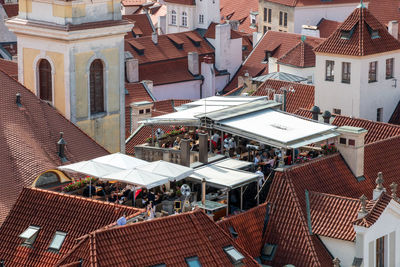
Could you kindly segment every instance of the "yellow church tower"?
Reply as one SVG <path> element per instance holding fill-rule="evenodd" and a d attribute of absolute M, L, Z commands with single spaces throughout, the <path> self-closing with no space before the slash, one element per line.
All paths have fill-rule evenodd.
<path fill-rule="evenodd" d="M 68 119 L 111 152 L 124 151 L 125 124 L 124 115 L 124 35 L 132 29 L 132 24 L 122 19 L 120 9 L 120 0 L 74 0 L 70 1 L 50 0 L 19 0 L 19 15 L 5 23 L 17 35 L 18 49 L 18 80 L 43 100 L 47 101 Z"/>

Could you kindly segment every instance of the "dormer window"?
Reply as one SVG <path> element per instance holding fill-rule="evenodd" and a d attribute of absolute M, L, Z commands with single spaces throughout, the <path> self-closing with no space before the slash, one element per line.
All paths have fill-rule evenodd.
<path fill-rule="evenodd" d="M 367 23 L 366 26 L 367 24 L 367 28 L 370 34 L 371 38 L 371 39 L 375 39 L 380 38 L 378 30 L 375 30 L 371 28 Z"/>
<path fill-rule="evenodd" d="M 39 232 L 40 228 L 40 227 L 30 225 L 25 231 L 18 236 L 23 239 L 24 239 L 23 245 L 30 246 L 32 246 L 34 243 Z"/>
<path fill-rule="evenodd" d="M 242 262 L 245 257 L 234 247 L 233 246 L 229 246 L 224 248 L 223 247 L 224 252 L 228 255 L 231 261 L 234 265 L 235 266 L 242 266 L 243 263 Z"/>
<path fill-rule="evenodd" d="M 67 233 L 59 231 L 56 231 L 55 235 L 54 235 L 53 239 L 50 244 L 49 249 L 57 251 L 59 251 L 64 241 L 67 234 Z"/>
<path fill-rule="evenodd" d="M 188 267 L 200 267 L 202 266 L 200 262 L 198 257 L 196 256 L 192 257 L 186 258 L 185 259 L 186 262 Z"/>
<path fill-rule="evenodd" d="M 341 39 L 344 39 L 349 40 L 351 37 L 351 31 L 346 31 L 342 30 L 341 33 Z"/>

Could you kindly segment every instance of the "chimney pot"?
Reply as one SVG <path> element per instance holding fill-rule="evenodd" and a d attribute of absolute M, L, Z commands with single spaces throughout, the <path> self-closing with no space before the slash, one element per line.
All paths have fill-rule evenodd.
<path fill-rule="evenodd" d="M 324 120 L 324 123 L 328 123 L 328 124 L 330 123 L 331 113 L 327 110 L 325 111 L 324 112 L 322 116 Z"/>
<path fill-rule="evenodd" d="M 320 108 L 317 106 L 313 106 L 311 110 L 312 115 L 312 119 L 318 121 L 318 117 L 320 112 Z"/>
<path fill-rule="evenodd" d="M 16 96 L 16 103 L 18 107 L 21 107 L 22 106 L 21 101 L 21 97 L 20 93 L 17 93 Z"/>

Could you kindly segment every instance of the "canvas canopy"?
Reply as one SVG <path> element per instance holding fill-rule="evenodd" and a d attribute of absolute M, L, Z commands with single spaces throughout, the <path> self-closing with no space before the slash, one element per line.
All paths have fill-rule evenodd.
<path fill-rule="evenodd" d="M 121 172 L 112 173 L 101 178 L 111 180 L 116 180 L 120 182 L 131 184 L 149 189 L 168 183 L 169 179 L 167 176 L 164 176 L 147 171 L 138 169 L 132 169 L 120 171 Z"/>
<path fill-rule="evenodd" d="M 57 167 L 59 168 L 57 169 L 68 171 L 77 172 L 92 176 L 94 176 L 100 178 L 111 173 L 119 172 L 120 171 L 124 169 L 120 168 L 106 164 L 92 161 L 93 160 L 88 160 L 90 161 L 83 161 L 72 164 Z"/>
<path fill-rule="evenodd" d="M 141 165 L 147 164 L 149 162 L 140 159 L 117 152 L 112 154 L 92 159 L 92 161 L 99 163 L 107 164 L 116 167 L 123 169 L 131 169 Z"/>
<path fill-rule="evenodd" d="M 187 177 L 191 174 L 193 173 L 193 169 L 180 165 L 168 162 L 161 160 L 153 162 L 152 162 L 136 167 L 140 170 L 145 170 L 150 172 L 154 174 L 158 174 L 163 176 L 167 176 L 170 180 L 171 181 L 177 181 L 183 179 Z"/>

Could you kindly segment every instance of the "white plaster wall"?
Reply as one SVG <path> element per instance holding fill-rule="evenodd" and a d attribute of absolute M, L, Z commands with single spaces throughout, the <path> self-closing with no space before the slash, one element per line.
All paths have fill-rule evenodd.
<path fill-rule="evenodd" d="M 279 68 L 280 72 L 283 72 L 295 75 L 302 77 L 307 78 L 310 76 L 312 77 L 312 81 L 314 81 L 314 77 L 315 67 L 302 68 L 298 68 L 293 66 L 287 65 L 279 64 Z"/>
<path fill-rule="evenodd" d="M 316 69 L 314 77 L 315 85 L 315 104 L 320 107 L 321 110 L 327 110 L 332 112 L 334 107 L 335 108 L 341 109 L 341 115 L 360 117 L 360 77 L 361 61 L 357 58 L 343 57 L 328 55 L 324 55 L 316 54 Z M 351 79 L 350 84 L 342 83 L 341 78 L 342 62 L 351 62 Z M 334 71 L 334 81 L 325 81 L 325 60 L 332 60 L 335 62 Z"/>
<path fill-rule="evenodd" d="M 218 70 L 226 70 L 231 74 L 232 78 L 240 66 L 242 62 L 242 38 L 234 39 L 230 39 L 231 36 L 230 31 L 230 24 L 223 24 L 220 26 L 216 26 L 216 31 L 215 29 L 216 34 L 215 45 L 215 65 Z"/>
<path fill-rule="evenodd" d="M 345 20 L 353 11 L 360 3 L 353 3 L 349 4 L 331 5 L 310 6 L 300 7 L 296 7 L 294 13 L 294 33 L 301 33 L 302 25 L 316 25 L 322 18 L 339 21 L 341 22 Z"/>
<path fill-rule="evenodd" d="M 196 0 L 196 9 L 194 21 L 195 23 L 195 27 L 198 28 L 207 29 L 209 25 L 213 22 L 218 23 L 220 22 L 220 0 Z M 204 15 L 204 23 L 202 24 L 199 23 L 199 17 L 200 13 Z"/>
<path fill-rule="evenodd" d="M 390 118 L 400 99 L 400 52 L 397 53 L 386 53 L 386 54 L 373 57 L 369 57 L 361 60 L 361 70 L 362 74 L 361 85 L 361 91 L 362 89 L 360 104 L 360 117 L 372 120 L 377 120 L 377 108 L 383 108 L 383 121 L 387 122 Z M 386 73 L 386 59 L 390 58 L 394 58 L 394 78 L 397 79 L 397 88 L 393 87 L 394 82 L 393 79 L 386 79 L 385 75 Z M 369 63 L 373 61 L 378 61 L 377 70 L 377 82 L 368 83 L 368 79 Z"/>
<path fill-rule="evenodd" d="M 363 248 L 364 259 L 363 266 L 374 266 L 375 255 L 369 255 L 369 243 L 374 242 L 375 247 L 375 240 L 385 235 L 388 237 L 391 232 L 395 231 L 395 257 L 395 262 L 391 262 L 388 253 L 390 250 L 388 239 L 385 245 L 385 265 L 390 267 L 395 266 L 400 266 L 400 255 L 399 251 L 400 245 L 400 204 L 396 203 L 392 200 L 381 215 L 374 225 L 367 229 L 364 236 L 364 250 Z M 360 228 L 355 227 L 356 231 Z"/>
<path fill-rule="evenodd" d="M 200 88 L 201 80 L 195 80 L 193 81 L 189 81 L 185 82 L 168 84 L 162 85 L 157 85 L 153 87 L 152 93 L 158 101 L 162 100 L 173 99 L 189 99 L 194 100 L 200 98 Z"/>
<path fill-rule="evenodd" d="M 231 76 L 229 75 L 224 75 L 220 76 L 216 76 L 215 79 L 215 84 L 216 92 L 219 92 L 223 90 L 229 81 Z"/>
<path fill-rule="evenodd" d="M 330 253 L 332 254 L 334 258 L 338 257 L 339 258 L 341 262 L 341 266 L 352 266 L 353 258 L 354 260 L 355 250 L 355 243 L 353 242 L 337 239 L 332 238 L 323 236 L 319 236 L 321 240 Z"/>
<path fill-rule="evenodd" d="M 175 4 L 168 3 L 166 4 L 167 8 L 167 12 L 166 33 L 174 33 L 181 32 L 190 31 L 195 29 L 195 21 L 194 19 L 196 11 L 194 6 L 179 5 Z M 182 26 L 182 12 L 186 11 L 188 17 L 187 22 L 187 26 Z M 171 22 L 171 14 L 172 10 L 176 10 L 176 25 L 172 25 Z"/>
<path fill-rule="evenodd" d="M 4 20 L 8 18 L 8 17 L 2 5 L 0 3 L 0 42 L 16 42 L 17 40 L 17 38 L 15 34 L 9 31 L 7 26 L 5 26 L 4 21 Z"/>

